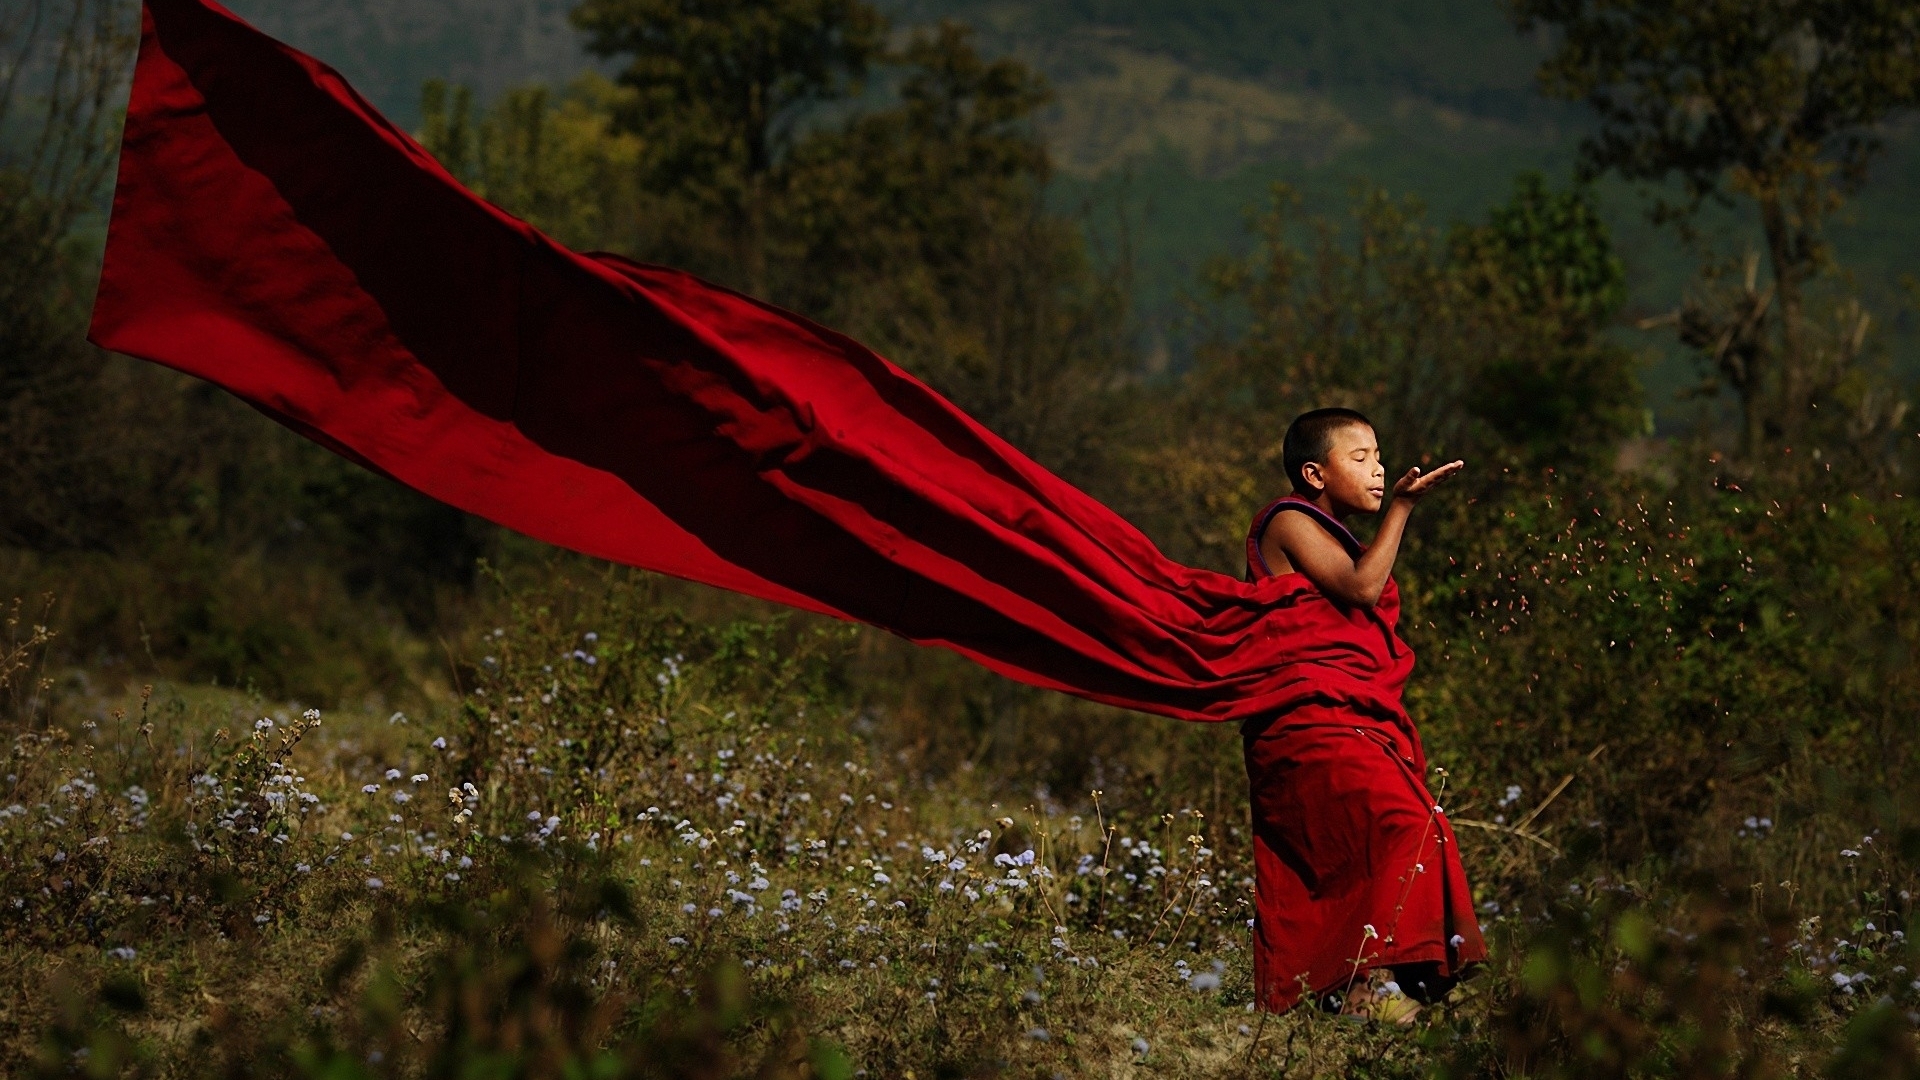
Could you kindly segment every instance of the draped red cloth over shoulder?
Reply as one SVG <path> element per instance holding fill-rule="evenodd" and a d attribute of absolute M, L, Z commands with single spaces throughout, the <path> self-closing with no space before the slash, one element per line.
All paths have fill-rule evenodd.
<path fill-rule="evenodd" d="M 1401 602 L 1396 581 L 1389 579 L 1377 604 L 1369 608 L 1333 604 L 1306 583 L 1307 596 L 1295 606 L 1308 634 L 1323 642 L 1341 642 L 1372 665 L 1372 682 L 1392 699 L 1393 708 L 1331 698 L 1303 698 L 1291 707 L 1241 725 L 1253 822 L 1256 893 L 1254 948 L 1256 994 L 1263 1008 L 1283 1011 L 1305 994 L 1345 991 L 1376 967 L 1391 967 L 1402 980 L 1432 980 L 1428 992 L 1441 988 L 1464 966 L 1487 958 L 1453 831 L 1424 781 L 1427 765 L 1419 735 L 1398 701 L 1415 659 L 1396 631 Z M 1306 582 L 1299 573 L 1274 576 L 1261 553 L 1260 538 L 1277 513 L 1301 512 L 1322 523 L 1356 558 L 1364 549 L 1345 527 L 1311 503 L 1291 496 L 1273 502 L 1256 515 L 1246 544 L 1249 580 Z"/>
<path fill-rule="evenodd" d="M 1309 704 L 1401 717 L 1398 682 L 1381 681 L 1381 643 L 1329 631 L 1324 600 L 1297 575 L 1249 583 L 1173 563 L 1119 516 L 1034 463 L 897 367 L 841 334 L 680 272 L 567 249 L 470 193 L 327 67 L 257 32 L 210 0 L 148 0 L 91 340 L 105 348 L 158 362 L 216 383 L 292 429 L 425 494 L 560 547 L 868 624 L 953 649 L 1012 679 L 1193 722 L 1269 717 Z"/>

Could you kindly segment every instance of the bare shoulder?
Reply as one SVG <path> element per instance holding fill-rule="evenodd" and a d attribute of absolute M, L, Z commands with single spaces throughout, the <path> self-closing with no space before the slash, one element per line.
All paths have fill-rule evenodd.
<path fill-rule="evenodd" d="M 1261 538 L 1261 553 L 1272 573 L 1281 574 L 1302 570 L 1331 558 L 1352 562 L 1345 550 L 1320 522 L 1307 513 L 1295 512 L 1282 512 L 1274 515 Z"/>

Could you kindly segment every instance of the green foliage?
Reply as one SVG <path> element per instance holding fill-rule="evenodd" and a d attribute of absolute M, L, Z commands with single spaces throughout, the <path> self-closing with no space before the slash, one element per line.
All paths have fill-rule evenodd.
<path fill-rule="evenodd" d="M 1617 440 L 1641 427 L 1636 362 L 1605 332 L 1626 298 L 1625 272 L 1587 189 L 1553 192 L 1538 173 L 1520 177 L 1512 201 L 1491 211 L 1486 226 L 1455 229 L 1449 257 L 1467 279 L 1466 288 L 1482 306 L 1504 316 L 1474 374 L 1468 396 L 1471 412 L 1528 461 L 1560 464 L 1607 451 Z"/>

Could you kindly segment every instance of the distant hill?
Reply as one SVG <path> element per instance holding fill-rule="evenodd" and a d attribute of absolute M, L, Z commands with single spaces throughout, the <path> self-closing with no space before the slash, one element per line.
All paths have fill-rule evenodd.
<path fill-rule="evenodd" d="M 1057 94 L 1041 125 L 1058 161 L 1057 202 L 1065 208 L 1088 207 L 1094 232 L 1111 236 L 1122 209 L 1128 220 L 1143 322 L 1150 338 L 1165 340 L 1180 295 L 1208 257 L 1244 245 L 1243 215 L 1280 178 L 1301 188 L 1310 210 L 1336 213 L 1354 184 L 1363 180 L 1424 199 L 1440 221 L 1481 216 L 1526 168 L 1566 178 L 1588 118 L 1580 107 L 1541 98 L 1532 77 L 1546 44 L 1516 32 L 1496 0 L 970 0 L 881 0 L 902 27 L 952 18 L 975 27 L 988 50 L 1014 54 L 1046 73 Z M 466 82 L 485 98 L 519 82 L 563 83 L 590 63 L 565 17 L 572 0 L 232 0 L 231 6 L 263 28 L 334 65 L 397 121 L 413 123 L 420 83 L 430 77 Z M 1894 315 L 1896 276 L 1920 268 L 1920 140 L 1901 130 L 1867 193 L 1835 234 L 1843 261 L 1881 312 Z M 1632 302 L 1640 312 L 1670 308 L 1692 267 L 1689 257 L 1643 221 L 1635 194 L 1617 185 L 1601 189 L 1636 286 Z M 1651 404 L 1665 415 L 1692 371 L 1657 335 L 1629 336 L 1662 355 L 1649 377 Z M 1913 368 L 1915 330 L 1911 313 L 1899 317 L 1895 339 L 1902 367 Z"/>

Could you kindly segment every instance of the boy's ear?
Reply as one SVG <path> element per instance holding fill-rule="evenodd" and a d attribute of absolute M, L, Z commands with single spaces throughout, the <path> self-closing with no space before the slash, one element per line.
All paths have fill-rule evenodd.
<path fill-rule="evenodd" d="M 1325 490 L 1325 477 L 1323 468 L 1319 463 L 1307 462 L 1301 468 L 1301 476 L 1313 493 L 1317 493 Z"/>

